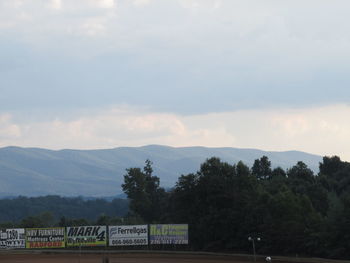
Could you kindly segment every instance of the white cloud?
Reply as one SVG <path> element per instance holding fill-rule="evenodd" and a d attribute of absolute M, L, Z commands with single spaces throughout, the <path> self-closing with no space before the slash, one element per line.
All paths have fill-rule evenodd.
<path fill-rule="evenodd" d="M 105 8 L 113 8 L 117 5 L 116 4 L 115 0 L 94 0 L 94 1 L 98 7 Z"/>
<path fill-rule="evenodd" d="M 0 23 L 0 28 L 7 29 L 15 26 L 13 22 L 7 21 L 3 21 L 1 22 Z"/>
<path fill-rule="evenodd" d="M 24 2 L 24 0 L 4 0 L 4 5 L 8 7 L 19 8 L 23 6 Z"/>
<path fill-rule="evenodd" d="M 7 114 L 2 114 L 4 115 L 0 115 L 0 144 L 2 140 L 10 140 L 19 138 L 21 135 L 21 130 L 19 126 L 20 125 L 13 124 L 11 121 L 11 115 Z"/>
<path fill-rule="evenodd" d="M 65 148 L 77 148 L 81 149 L 100 148 L 110 148 L 120 146 L 137 146 L 149 144 L 162 144 L 174 146 L 189 146 L 198 145 L 214 147 L 226 147 L 257 148 L 265 150 L 299 150 L 322 155 L 339 155 L 342 159 L 350 160 L 350 143 L 348 139 L 350 132 L 350 123 L 346 120 L 350 113 L 350 106 L 344 105 L 335 105 L 326 107 L 293 110 L 289 109 L 265 110 L 252 110 L 184 116 L 173 114 L 159 113 L 127 107 L 120 107 L 77 116 L 69 121 L 59 117 L 52 121 L 23 123 L 14 123 L 8 115 L 3 115 L 0 119 L 0 135 L 3 139 L 1 145 L 8 145 L 33 146 L 56 149 Z"/>
<path fill-rule="evenodd" d="M 133 3 L 135 6 L 140 7 L 148 5 L 151 3 L 151 0 L 134 0 Z"/>
<path fill-rule="evenodd" d="M 350 42 L 348 31 L 349 19 L 349 2 L 337 0 L 331 2 L 310 0 L 305 2 L 292 1 L 184 0 L 126 0 L 122 2 L 115 0 L 1 0 L 0 5 L 0 34 L 3 45 L 0 51 L 1 67 L 7 69 L 0 79 L 4 91 L 8 101 L 1 104 L 3 110 L 19 103 L 18 110 L 24 110 L 37 105 L 43 111 L 50 107 L 52 97 L 58 97 L 55 107 L 62 107 L 62 101 L 92 105 L 127 103 L 149 103 L 162 109 L 209 112 L 223 110 L 228 112 L 186 116 L 119 108 L 112 110 L 83 115 L 69 121 L 59 116 L 53 121 L 19 123 L 6 114 L 0 118 L 0 144 L 57 148 L 103 148 L 124 145 L 140 145 L 154 143 L 178 146 L 193 145 L 250 147 L 271 150 L 297 149 L 322 154 L 338 154 L 350 160 L 350 146 L 347 139 L 350 129 L 347 119 L 350 113 L 348 105 L 291 110 L 233 111 L 233 109 L 254 107 L 262 101 L 269 105 L 306 105 L 311 102 L 317 104 L 348 101 Z M 39 92 L 46 95 L 36 101 L 36 96 Z M 27 94 L 25 101 L 20 94 Z M 152 96 L 145 100 L 145 94 Z"/>
<path fill-rule="evenodd" d="M 50 5 L 51 8 L 58 10 L 62 9 L 62 0 L 51 0 Z"/>
<path fill-rule="evenodd" d="M 181 0 L 179 1 L 181 5 L 185 8 L 198 8 L 200 5 L 200 1 L 194 0 Z"/>
<path fill-rule="evenodd" d="M 223 0 L 178 0 L 180 4 L 183 8 L 194 9 L 202 8 L 203 9 L 217 9 L 221 7 L 222 5 Z"/>
<path fill-rule="evenodd" d="M 103 34 L 106 30 L 105 19 L 97 18 L 87 20 L 81 27 L 81 30 L 82 34 L 93 37 L 96 36 Z"/>

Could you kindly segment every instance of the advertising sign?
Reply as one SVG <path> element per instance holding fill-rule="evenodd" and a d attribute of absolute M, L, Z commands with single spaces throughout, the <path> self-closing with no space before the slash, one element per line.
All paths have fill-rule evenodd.
<path fill-rule="evenodd" d="M 7 235 L 6 230 L 0 230 L 0 249 L 5 249 L 7 248 L 6 243 L 7 239 Z"/>
<path fill-rule="evenodd" d="M 67 246 L 105 246 L 107 245 L 106 230 L 106 226 L 79 226 L 77 227 L 67 227 Z"/>
<path fill-rule="evenodd" d="M 155 225 L 150 225 L 150 244 L 188 244 L 188 225 L 186 224 L 159 224 Z"/>
<path fill-rule="evenodd" d="M 131 225 L 127 226 L 126 225 L 122 226 L 109 226 L 109 245 L 112 246 L 129 246 L 148 245 L 148 226 L 146 225 Z"/>
<path fill-rule="evenodd" d="M 7 243 L 7 248 L 13 249 L 18 248 L 25 248 L 25 229 L 6 229 L 7 236 L 7 240 L 6 245 Z"/>
<path fill-rule="evenodd" d="M 29 228 L 31 229 L 26 229 L 26 248 L 60 248 L 64 248 L 65 246 L 65 229 L 63 228 Z"/>

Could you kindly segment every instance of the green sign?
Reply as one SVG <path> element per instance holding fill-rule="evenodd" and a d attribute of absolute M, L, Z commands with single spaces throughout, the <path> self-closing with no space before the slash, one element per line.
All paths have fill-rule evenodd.
<path fill-rule="evenodd" d="M 67 245 L 68 247 L 77 246 L 106 246 L 107 244 L 106 231 L 106 226 L 79 226 L 77 227 L 67 227 Z"/>
<path fill-rule="evenodd" d="M 188 225 L 186 224 L 159 224 L 155 225 L 150 225 L 150 244 L 188 244 Z"/>

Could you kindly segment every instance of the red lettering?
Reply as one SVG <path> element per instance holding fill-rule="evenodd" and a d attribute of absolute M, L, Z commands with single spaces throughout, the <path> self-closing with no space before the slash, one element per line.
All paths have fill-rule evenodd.
<path fill-rule="evenodd" d="M 29 248 L 46 248 L 61 247 L 63 246 L 63 242 L 61 241 L 57 241 L 55 242 L 30 242 L 29 244 Z"/>

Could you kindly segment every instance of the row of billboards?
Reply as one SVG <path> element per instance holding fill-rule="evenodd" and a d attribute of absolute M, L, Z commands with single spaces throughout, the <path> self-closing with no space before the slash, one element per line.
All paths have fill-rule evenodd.
<path fill-rule="evenodd" d="M 47 228 L 8 229 L 0 230 L 0 248 L 6 249 L 27 248 L 31 249 L 40 248 L 53 248 L 76 247 L 113 246 L 138 246 L 164 244 L 184 245 L 188 244 L 188 224 L 154 224 L 152 225 L 132 225 L 108 226 L 86 226 Z"/>

